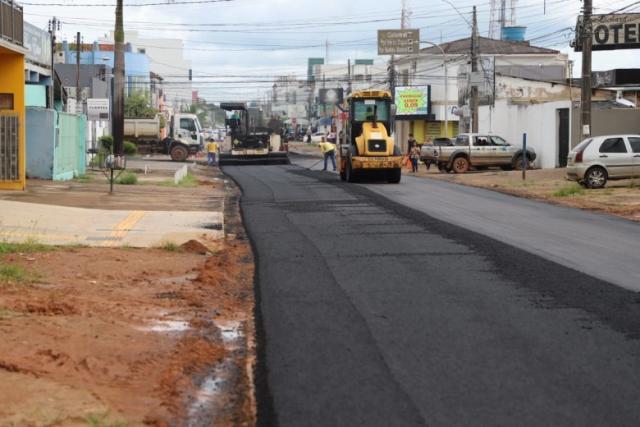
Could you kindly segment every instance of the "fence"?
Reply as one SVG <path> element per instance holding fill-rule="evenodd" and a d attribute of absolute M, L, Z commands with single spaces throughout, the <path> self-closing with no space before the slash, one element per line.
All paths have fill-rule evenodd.
<path fill-rule="evenodd" d="M 0 181 L 16 181 L 20 180 L 20 173 L 19 130 L 19 119 L 17 114 L 0 114 Z"/>
<path fill-rule="evenodd" d="M 33 107 L 35 108 L 27 108 L 27 175 L 31 178 L 66 180 L 86 174 L 86 140 L 86 117 L 64 113 L 59 113 L 52 110 Z"/>

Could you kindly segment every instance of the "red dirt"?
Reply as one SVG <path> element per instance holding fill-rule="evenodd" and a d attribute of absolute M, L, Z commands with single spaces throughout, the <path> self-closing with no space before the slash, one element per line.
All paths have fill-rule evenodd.
<path fill-rule="evenodd" d="M 0 280 L 0 388 L 0 425 L 86 425 L 89 420 L 100 420 L 102 426 L 122 421 L 129 425 L 177 425 L 187 421 L 187 409 L 196 394 L 199 383 L 224 358 L 233 360 L 238 373 L 219 398 L 227 402 L 226 411 L 211 421 L 211 425 L 253 425 L 255 421 L 251 375 L 253 343 L 252 294 L 253 264 L 250 249 L 244 240 L 226 242 L 214 255 L 206 257 L 195 253 L 146 250 L 91 248 L 61 249 L 50 252 L 0 255 L 0 264 L 22 266 L 39 280 L 34 283 L 14 284 Z M 228 349 L 215 322 L 239 321 L 243 334 L 241 349 Z M 181 321 L 190 329 L 182 332 L 153 331 L 149 328 L 168 326 L 162 321 Z"/>

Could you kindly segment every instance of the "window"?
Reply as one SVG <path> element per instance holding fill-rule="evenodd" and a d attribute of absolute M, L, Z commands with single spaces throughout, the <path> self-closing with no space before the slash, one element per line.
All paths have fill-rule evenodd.
<path fill-rule="evenodd" d="M 196 132 L 196 127 L 193 120 L 189 118 L 181 118 L 180 121 L 180 128 L 186 130 L 193 132 Z"/>
<path fill-rule="evenodd" d="M 508 146 L 509 144 L 503 138 L 493 135 L 495 136 L 491 136 L 491 144 L 495 146 Z"/>
<path fill-rule="evenodd" d="M 483 136 L 477 136 L 479 137 L 475 137 L 475 140 L 474 145 L 477 146 L 487 146 L 489 145 L 488 138 Z"/>
<path fill-rule="evenodd" d="M 599 153 L 627 153 L 627 149 L 624 140 L 621 138 L 611 138 L 605 140 L 600 147 Z"/>
<path fill-rule="evenodd" d="M 370 121 L 373 120 L 374 110 L 374 106 L 378 122 L 379 121 L 387 121 L 389 117 L 388 112 L 388 101 L 370 99 L 372 100 L 356 101 L 354 104 L 354 120 L 358 122 Z"/>
<path fill-rule="evenodd" d="M 466 135 L 460 135 L 456 138 L 455 143 L 455 145 L 458 146 L 468 146 L 469 144 L 469 137 Z"/>
<path fill-rule="evenodd" d="M 578 152 L 585 150 L 589 144 L 594 140 L 590 138 L 591 139 L 588 139 L 584 140 L 575 147 L 573 147 L 575 148 L 571 151 Z"/>
<path fill-rule="evenodd" d="M 14 95 L 10 93 L 0 93 L 0 110 L 13 110 L 14 106 Z"/>
<path fill-rule="evenodd" d="M 640 153 L 640 137 L 629 137 L 629 142 L 631 146 L 633 153 Z"/>

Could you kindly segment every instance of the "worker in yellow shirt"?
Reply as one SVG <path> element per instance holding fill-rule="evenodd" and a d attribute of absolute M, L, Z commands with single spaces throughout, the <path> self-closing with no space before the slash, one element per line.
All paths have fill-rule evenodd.
<path fill-rule="evenodd" d="M 323 137 L 321 142 L 319 146 L 324 156 L 324 168 L 321 170 L 326 171 L 327 169 L 327 162 L 330 158 L 332 163 L 333 171 L 336 171 L 336 161 L 335 157 L 336 149 L 336 144 L 326 141 L 326 138 Z"/>
<path fill-rule="evenodd" d="M 218 145 L 215 141 L 211 141 L 206 145 L 207 153 L 208 157 L 207 162 L 209 166 L 218 164 L 217 163 L 217 159 Z"/>

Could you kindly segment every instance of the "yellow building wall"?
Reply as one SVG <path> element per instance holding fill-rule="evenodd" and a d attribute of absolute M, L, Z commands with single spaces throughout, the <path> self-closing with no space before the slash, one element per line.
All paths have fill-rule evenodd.
<path fill-rule="evenodd" d="M 410 129 L 418 143 L 422 144 L 422 143 L 426 142 L 427 137 L 435 138 L 437 137 L 445 137 L 445 125 L 444 121 L 425 121 L 422 120 L 418 121 L 412 121 Z M 456 136 L 458 132 L 458 121 L 449 121 L 448 125 L 449 129 L 448 137 L 452 138 Z"/>
<path fill-rule="evenodd" d="M 19 118 L 19 169 L 20 179 L 17 181 L 0 181 L 0 189 L 11 189 L 24 190 L 26 181 L 26 166 L 25 109 L 24 56 L 20 53 L 16 53 L 4 48 L 0 47 L 0 93 L 12 93 L 14 101 L 13 110 L 1 110 L 0 113 L 17 113 Z"/>

